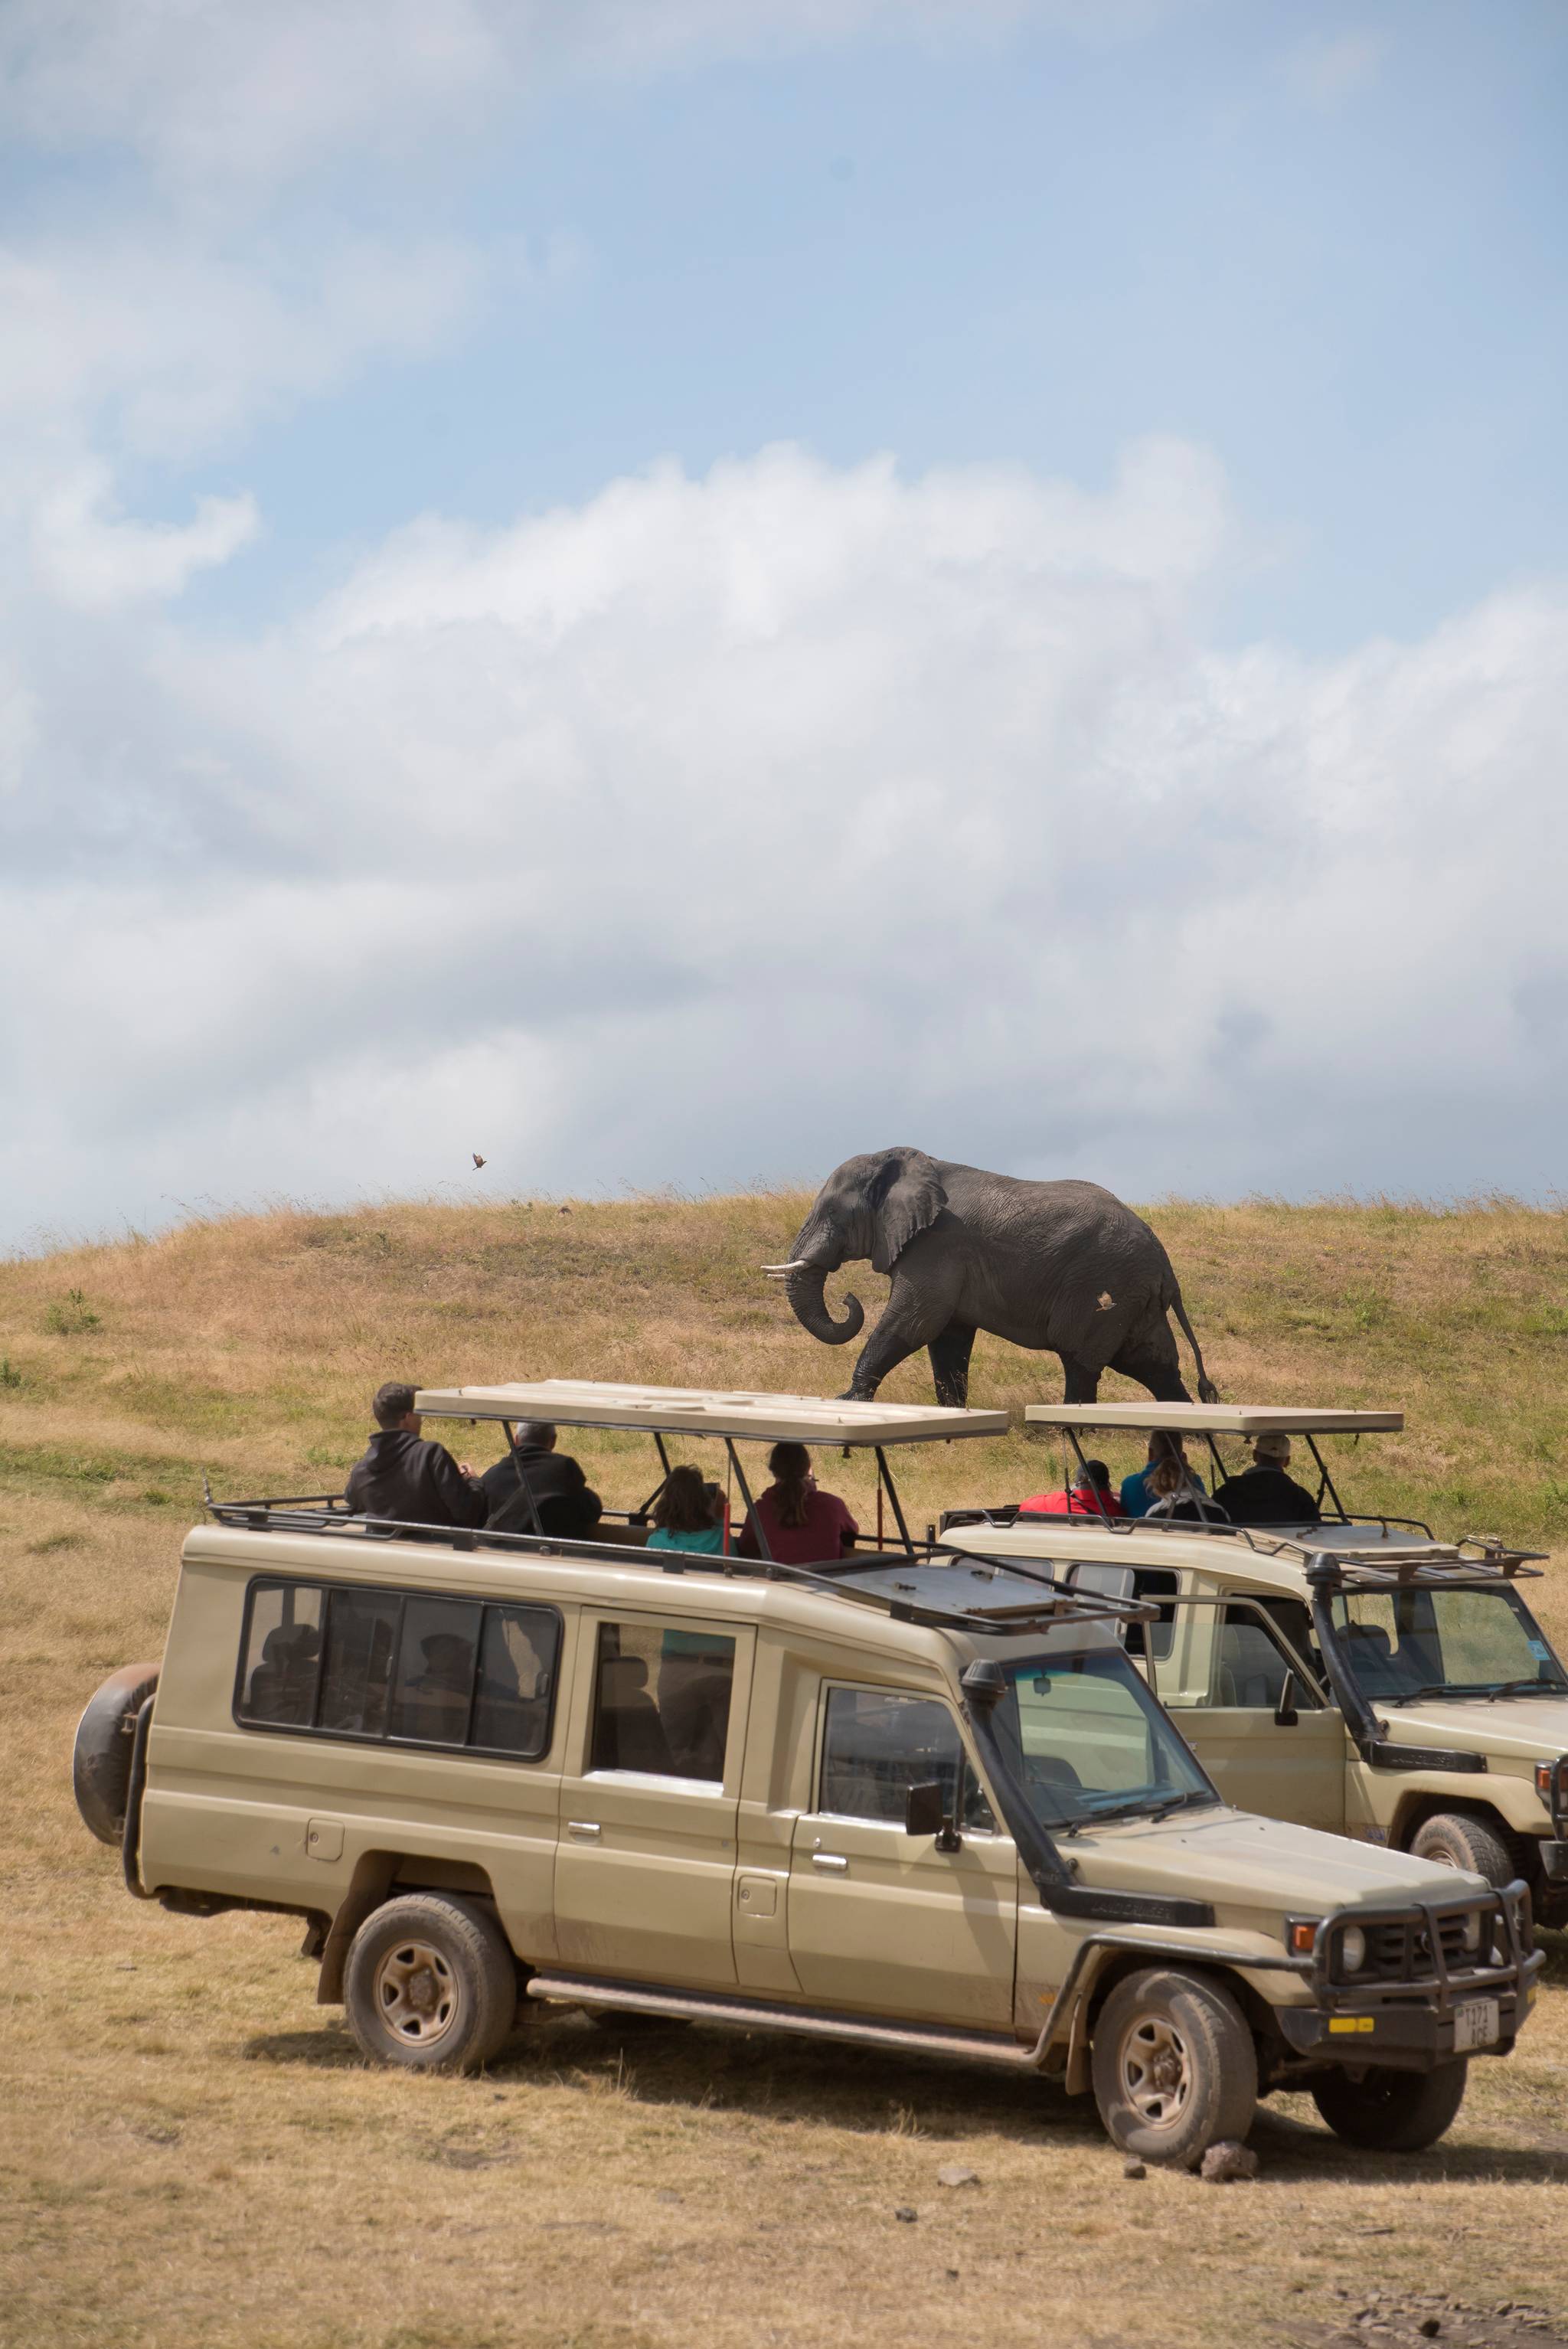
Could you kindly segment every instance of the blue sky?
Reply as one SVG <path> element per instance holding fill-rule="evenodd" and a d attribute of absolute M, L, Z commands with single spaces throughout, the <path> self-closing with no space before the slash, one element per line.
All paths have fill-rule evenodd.
<path fill-rule="evenodd" d="M 1226 618 L 1232 633 L 1283 628 L 1311 647 L 1337 648 L 1372 631 L 1416 634 L 1461 601 L 1557 563 L 1564 542 L 1568 19 L 1557 5 L 1490 8 L 1438 4 L 1381 9 L 1238 5 L 1178 11 L 1145 37 L 1088 45 L 1037 25 L 972 41 L 879 38 L 782 57 L 678 60 L 651 78 L 576 78 L 537 98 L 471 153 L 434 157 L 406 183 L 348 191 L 368 218 L 438 226 L 501 254 L 498 281 L 448 352 L 370 375 L 254 439 L 241 469 L 266 508 L 271 544 L 222 575 L 223 594 L 265 603 L 337 545 L 392 528 L 415 504 L 492 519 L 592 491 L 668 451 L 693 469 L 788 438 L 843 463 L 885 447 L 908 466 L 1004 459 L 1099 482 L 1128 437 L 1159 429 L 1218 448 L 1261 547 Z"/>
<path fill-rule="evenodd" d="M 890 1136 L 1019 1171 L 1093 1174 L 1128 1191 L 1553 1190 L 1563 1179 L 1562 763 L 1568 738 L 1564 449 L 1568 17 L 1557 5 L 1233 5 L 1219 0 L 15 0 L 0 25 L 0 290 L 14 325 L 0 385 L 0 985 L 30 1009 L 1 1045 L 0 1237 L 167 1220 L 176 1198 L 345 1197 L 454 1183 L 479 1147 L 503 1192 L 805 1176 Z"/>

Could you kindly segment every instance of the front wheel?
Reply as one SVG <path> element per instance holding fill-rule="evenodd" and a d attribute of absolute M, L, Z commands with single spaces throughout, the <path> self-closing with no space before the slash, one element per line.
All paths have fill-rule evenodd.
<path fill-rule="evenodd" d="M 1370 2065 L 1358 2078 L 1346 2072 L 1329 2075 L 1313 2085 L 1311 2093 L 1321 2117 L 1342 2140 L 1364 2149 L 1384 2152 L 1415 2152 L 1440 2139 L 1457 2115 L 1466 2092 L 1468 2063 L 1461 2057 L 1423 2075 Z"/>
<path fill-rule="evenodd" d="M 1493 1823 L 1467 1811 L 1434 1815 L 1426 1820 L 1412 1839 L 1410 1848 L 1414 1856 L 1479 1875 L 1496 1889 L 1508 1885 L 1519 1872 L 1505 1840 Z"/>
<path fill-rule="evenodd" d="M 1193 2167 L 1215 2142 L 1245 2139 L 1254 2116 L 1257 2090 L 1256 2054 L 1251 2032 L 1234 1998 L 1221 1983 L 1182 1971 L 1155 1968 L 1129 1976 L 1109 1994 L 1094 2027 L 1091 2072 L 1097 2103 L 1107 2131 L 1117 2147 L 1141 2158 L 1176 2167 Z"/>
<path fill-rule="evenodd" d="M 372 1912 L 355 1936 L 345 1971 L 345 2005 L 351 2031 L 366 2056 L 391 2066 L 424 2071 L 470 2072 L 499 2053 L 514 2026 L 519 2000 L 513 1955 L 492 1915 L 480 1904 L 446 1894 L 420 1893 L 397 1897 Z"/>

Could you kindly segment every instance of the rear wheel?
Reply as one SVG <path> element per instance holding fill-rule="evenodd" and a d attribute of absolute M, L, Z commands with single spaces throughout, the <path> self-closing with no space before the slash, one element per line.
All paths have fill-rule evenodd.
<path fill-rule="evenodd" d="M 1423 2074 L 1370 2066 L 1358 2078 L 1346 2072 L 1326 2075 L 1312 2087 L 1312 2096 L 1324 2121 L 1344 2141 L 1367 2150 L 1413 2153 L 1440 2139 L 1454 2119 L 1465 2096 L 1468 2064 L 1462 2057 Z"/>
<path fill-rule="evenodd" d="M 1499 1889 L 1513 1880 L 1518 1872 L 1504 1837 L 1491 1822 L 1469 1812 L 1451 1812 L 1427 1818 L 1411 1841 L 1412 1854 L 1449 1867 L 1477 1873 Z"/>
<path fill-rule="evenodd" d="M 1178 2167 L 1193 2167 L 1214 2142 L 1245 2139 L 1254 2116 L 1257 2091 L 1257 2061 L 1252 2033 L 1233 1995 L 1220 1983 L 1185 1972 L 1156 1968 L 1132 1975 L 1113 1989 L 1095 2024 L 1091 2070 L 1097 2103 L 1108 2132 L 1118 2147 L 1142 2158 Z"/>
<path fill-rule="evenodd" d="M 478 2069 L 502 2047 L 515 2023 L 518 2001 L 517 1975 L 512 1953 L 493 1917 L 479 1903 L 445 1894 L 421 1893 L 397 1898 L 374 1911 L 356 1934 L 345 1972 L 345 2004 L 350 2027 L 364 2054 L 375 2061 L 406 2069 L 466 2072 Z"/>

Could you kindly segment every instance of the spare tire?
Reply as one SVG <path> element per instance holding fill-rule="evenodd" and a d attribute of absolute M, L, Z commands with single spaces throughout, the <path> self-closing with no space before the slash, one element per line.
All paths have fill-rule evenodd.
<path fill-rule="evenodd" d="M 91 1832 L 102 1841 L 118 1847 L 122 1842 L 134 1739 L 139 1710 L 157 1689 L 160 1667 L 157 1661 L 125 1666 L 106 1680 L 89 1701 L 77 1725 L 73 1755 L 73 1785 L 77 1809 Z"/>

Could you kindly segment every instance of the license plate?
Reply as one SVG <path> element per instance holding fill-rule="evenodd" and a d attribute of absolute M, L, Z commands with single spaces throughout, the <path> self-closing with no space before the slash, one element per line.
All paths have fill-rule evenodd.
<path fill-rule="evenodd" d="M 1500 2004 L 1496 1999 L 1476 1999 L 1458 2002 L 1455 2011 L 1454 2051 L 1459 2054 L 1494 2044 L 1500 2034 Z"/>

